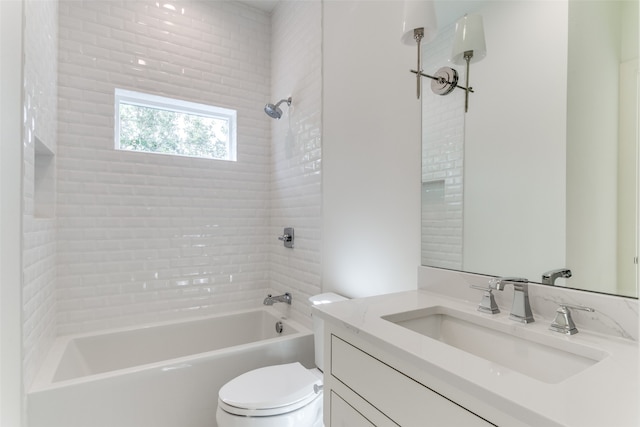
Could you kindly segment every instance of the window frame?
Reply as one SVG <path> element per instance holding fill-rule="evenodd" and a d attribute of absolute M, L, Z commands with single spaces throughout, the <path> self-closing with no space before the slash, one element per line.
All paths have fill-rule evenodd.
<path fill-rule="evenodd" d="M 237 161 L 237 110 L 210 105 L 145 93 L 117 88 L 115 88 L 114 100 L 115 112 L 114 147 L 116 150 L 141 153 L 170 155 L 177 156 L 212 160 Z M 129 150 L 121 148 L 120 141 L 120 104 L 131 105 L 168 111 L 183 114 L 193 115 L 216 119 L 226 120 L 229 128 L 228 154 L 226 158 L 206 157 L 191 155 L 150 151 L 134 150 Z"/>

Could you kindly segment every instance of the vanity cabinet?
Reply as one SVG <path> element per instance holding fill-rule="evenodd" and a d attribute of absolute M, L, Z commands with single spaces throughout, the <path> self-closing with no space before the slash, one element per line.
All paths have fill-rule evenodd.
<path fill-rule="evenodd" d="M 325 369 L 325 391 L 330 397 L 325 405 L 325 425 L 335 427 L 401 426 L 405 427 L 420 426 L 450 426 L 483 427 L 494 425 L 422 383 L 381 359 L 379 355 L 365 351 L 351 341 L 347 334 L 338 334 L 333 331 L 325 335 L 326 342 L 325 357 L 329 362 Z"/>
<path fill-rule="evenodd" d="M 331 426 L 336 427 L 375 427 L 375 425 L 366 418 L 352 406 L 334 392 L 331 392 L 330 398 L 331 412 Z"/>
<path fill-rule="evenodd" d="M 638 394 L 638 345 L 637 341 L 604 336 L 585 331 L 570 337 L 550 331 L 546 322 L 523 324 L 509 320 L 508 314 L 492 316 L 477 312 L 477 303 L 423 290 L 417 290 L 350 300 L 314 307 L 313 311 L 324 323 L 321 366 L 324 373 L 324 426 L 329 427 L 356 427 L 373 425 L 377 427 L 484 427 L 492 425 L 504 427 L 597 427 L 613 425 L 620 427 L 640 426 L 637 410 Z M 437 323 L 439 336 L 425 329 Z M 491 341 L 494 335 L 504 341 Z M 600 393 L 592 392 L 595 383 Z"/>

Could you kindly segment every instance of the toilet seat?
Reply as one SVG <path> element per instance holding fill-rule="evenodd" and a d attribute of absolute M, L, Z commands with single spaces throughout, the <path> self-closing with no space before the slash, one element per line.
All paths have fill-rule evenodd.
<path fill-rule="evenodd" d="M 322 379 L 297 362 L 287 364 L 264 367 L 247 372 L 226 383 L 219 391 L 219 407 L 226 412 L 236 415 L 256 417 L 284 414 L 303 407 L 323 394 L 314 392 L 314 384 L 322 385 Z"/>

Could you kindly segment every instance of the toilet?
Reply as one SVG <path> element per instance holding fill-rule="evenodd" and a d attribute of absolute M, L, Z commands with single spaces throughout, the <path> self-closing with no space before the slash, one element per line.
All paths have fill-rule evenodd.
<path fill-rule="evenodd" d="M 308 369 L 298 362 L 264 367 L 244 373 L 226 383 L 219 391 L 216 418 L 218 427 L 323 427 L 322 413 L 323 401 L 322 397 L 323 341 L 324 326 L 323 321 L 315 316 L 313 322 L 316 368 Z M 311 297 L 309 301 L 314 305 L 346 300 L 346 298 L 333 293 L 326 293 Z"/>

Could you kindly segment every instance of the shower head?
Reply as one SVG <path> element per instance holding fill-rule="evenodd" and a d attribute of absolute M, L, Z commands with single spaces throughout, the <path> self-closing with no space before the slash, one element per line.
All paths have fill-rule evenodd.
<path fill-rule="evenodd" d="M 289 98 L 281 100 L 274 105 L 275 104 L 266 104 L 264 108 L 265 113 L 271 117 L 272 118 L 276 119 L 280 119 L 282 116 L 283 112 L 280 107 L 278 106 L 284 102 L 286 102 L 287 106 L 291 106 L 292 99 L 290 96 Z"/>

